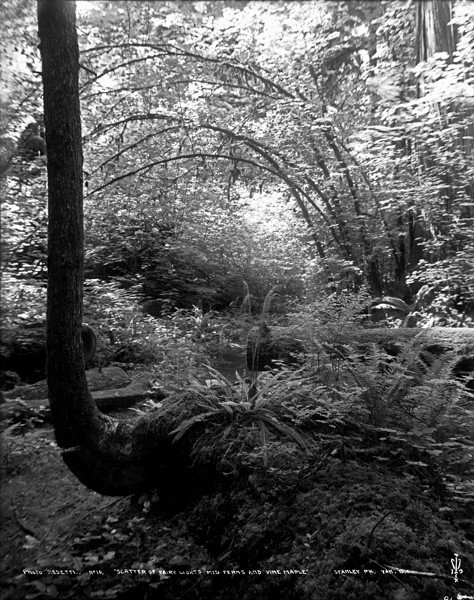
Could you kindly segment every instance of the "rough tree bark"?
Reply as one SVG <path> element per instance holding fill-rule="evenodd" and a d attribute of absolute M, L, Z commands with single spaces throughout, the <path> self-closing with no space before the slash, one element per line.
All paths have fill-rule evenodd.
<path fill-rule="evenodd" d="M 452 12 L 453 4 L 451 0 L 426 0 L 416 5 L 417 60 L 417 62 L 426 61 L 437 52 L 447 52 L 452 58 L 456 45 L 456 32 L 454 26 L 449 24 L 452 18 Z"/>
<path fill-rule="evenodd" d="M 38 0 L 38 23 L 44 93 L 44 114 L 47 151 L 49 223 L 48 231 L 47 379 L 52 418 L 57 442 L 62 449 L 64 461 L 80 481 L 97 492 L 110 495 L 132 494 L 160 483 L 168 487 L 171 477 L 177 477 L 172 468 L 179 467 L 181 475 L 186 468 L 189 452 L 186 440 L 173 445 L 170 433 L 176 426 L 176 409 L 171 398 L 159 413 L 129 421 L 112 419 L 99 411 L 88 389 L 86 378 L 81 338 L 83 269 L 83 194 L 81 128 L 78 79 L 79 53 L 75 17 L 75 3 L 67 0 Z M 183 399 L 179 414 L 186 418 L 186 398 Z M 195 409 L 189 401 L 189 415 Z"/>
<path fill-rule="evenodd" d="M 443 52 L 449 54 L 449 62 L 452 63 L 455 58 L 454 54 L 458 40 L 458 32 L 456 26 L 452 24 L 453 12 L 453 0 L 424 0 L 416 5 L 416 24 L 417 62 L 426 61 L 433 57 L 436 53 Z M 457 149 L 472 161 L 474 154 L 474 125 L 472 117 L 472 104 L 468 103 L 461 97 L 457 102 L 453 103 L 453 114 L 458 114 L 457 121 L 464 120 L 464 125 L 460 129 L 456 143 Z M 452 189 L 455 181 L 448 173 L 445 178 L 445 188 L 441 192 L 454 202 L 456 195 L 456 190 Z M 474 206 L 467 204 L 463 207 L 464 217 L 474 218 Z M 466 190 L 470 198 L 474 200 L 474 183 L 470 182 Z M 423 81 L 420 81 L 418 93 L 420 97 L 425 93 Z M 431 166 L 431 162 L 427 162 L 427 167 Z M 452 115 L 448 118 L 452 119 Z"/>

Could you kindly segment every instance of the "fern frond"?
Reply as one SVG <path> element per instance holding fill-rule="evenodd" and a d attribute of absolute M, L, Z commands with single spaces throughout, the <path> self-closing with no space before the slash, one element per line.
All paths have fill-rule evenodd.
<path fill-rule="evenodd" d="M 214 415 L 215 417 L 216 411 L 210 411 L 206 413 L 201 413 L 190 418 L 182 422 L 178 427 L 171 431 L 170 435 L 174 435 L 173 443 L 179 440 L 190 428 L 196 424 L 204 421 Z"/>
<path fill-rule="evenodd" d="M 258 424 L 260 435 L 261 445 L 263 453 L 263 458 L 264 466 L 267 467 L 268 463 L 268 453 L 267 440 L 269 432 L 263 420 L 259 419 Z"/>
<path fill-rule="evenodd" d="M 250 291 L 248 283 L 244 280 L 243 281 L 245 293 L 245 294 L 241 307 L 241 311 L 243 315 L 245 308 L 246 305 L 248 305 L 248 312 L 250 317 L 252 313 L 251 298 L 251 296 Z"/>
<path fill-rule="evenodd" d="M 266 294 L 263 305 L 261 313 L 261 319 L 264 320 L 269 313 L 271 308 L 271 304 L 273 299 L 277 292 L 278 287 L 274 287 Z"/>
<path fill-rule="evenodd" d="M 293 428 L 280 421 L 276 417 L 269 414 L 259 414 L 259 420 L 264 422 L 278 431 L 287 437 L 294 440 L 299 446 L 308 451 L 311 447 L 308 441 L 297 431 Z"/>

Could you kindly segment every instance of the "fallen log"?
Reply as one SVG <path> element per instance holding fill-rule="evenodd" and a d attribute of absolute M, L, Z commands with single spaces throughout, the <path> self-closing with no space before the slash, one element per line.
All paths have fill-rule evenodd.
<path fill-rule="evenodd" d="M 153 375 L 149 372 L 142 372 L 135 376 L 127 387 L 119 389 L 115 389 L 92 392 L 92 396 L 101 412 L 108 412 L 127 408 L 150 397 L 150 381 Z M 153 394 L 155 400 L 163 399 L 168 395 L 163 391 L 155 391 Z"/>
<path fill-rule="evenodd" d="M 268 367 L 274 367 L 276 362 L 280 361 L 294 363 L 296 356 L 307 352 L 302 334 L 302 330 L 296 327 L 268 326 L 263 322 L 259 327 L 252 328 L 248 334 L 247 343 L 247 368 L 253 371 L 261 371 Z"/>
<path fill-rule="evenodd" d="M 339 332 L 331 328 L 317 328 L 310 331 L 299 327 L 268 326 L 264 325 L 250 330 L 247 342 L 247 365 L 250 370 L 263 370 L 267 367 L 275 366 L 275 361 L 295 362 L 298 354 L 306 354 L 317 352 L 319 348 L 335 347 L 350 344 L 362 350 L 372 344 L 376 344 L 392 355 L 397 355 L 404 343 L 412 340 L 420 349 L 437 355 L 452 351 L 459 355 L 462 363 L 460 371 L 468 373 L 474 371 L 474 328 L 443 328 L 439 327 L 426 329 L 416 328 L 402 328 L 398 329 L 378 328 L 365 329 L 355 327 Z"/>
<path fill-rule="evenodd" d="M 111 389 L 99 389 L 90 393 L 100 411 L 105 413 L 128 408 L 139 402 L 146 400 L 150 397 L 150 381 L 152 376 L 150 372 L 139 373 L 130 381 L 129 377 L 120 369 L 124 373 L 130 383 L 124 387 L 118 387 Z M 6 419 L 13 418 L 17 419 L 40 414 L 41 418 L 47 421 L 50 419 L 50 410 L 46 387 L 44 386 L 45 382 L 39 382 L 30 386 L 22 386 L 26 388 L 32 388 L 15 395 L 13 390 L 6 393 L 6 402 L 0 406 L 0 419 Z M 166 391 L 153 391 L 153 399 L 160 400 L 167 396 Z M 36 397 L 32 396 L 34 392 L 39 393 Z M 110 367 L 109 369 L 119 369 L 118 367 Z M 17 388 L 18 392 L 23 388 Z"/>
<path fill-rule="evenodd" d="M 4 372 L 11 372 L 18 377 L 20 381 L 29 383 L 41 381 L 46 375 L 46 343 L 44 322 L 32 322 L 24 328 L 1 328 L 0 333 L 0 370 Z M 83 347 L 84 364 L 87 366 L 95 355 L 97 344 L 97 336 L 93 329 L 87 324 L 83 324 L 81 330 L 81 336 Z"/>
<path fill-rule="evenodd" d="M 106 389 L 113 389 L 122 388 L 130 384 L 131 380 L 130 376 L 121 368 L 117 366 L 111 366 L 100 369 L 93 369 L 86 372 L 86 376 L 88 387 L 91 391 L 96 391 Z M 48 397 L 47 384 L 46 379 L 33 384 L 19 386 L 11 390 L 4 392 L 4 399 L 17 399 L 28 400 L 43 399 Z"/>

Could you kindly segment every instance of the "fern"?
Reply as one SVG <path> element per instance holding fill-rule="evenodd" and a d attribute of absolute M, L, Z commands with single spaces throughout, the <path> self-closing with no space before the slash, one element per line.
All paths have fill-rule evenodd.
<path fill-rule="evenodd" d="M 372 344 L 369 351 L 362 356 L 352 349 L 343 364 L 344 372 L 338 381 L 331 383 L 332 389 L 339 388 L 338 392 L 351 390 L 358 395 L 359 402 L 354 402 L 351 415 L 360 419 L 365 417 L 369 425 L 381 428 L 395 428 L 402 431 L 416 431 L 418 435 L 425 436 L 431 440 L 439 437 L 438 432 L 447 428 L 458 428 L 465 420 L 465 411 L 461 404 L 466 390 L 463 385 L 454 379 L 453 369 L 459 358 L 451 352 L 438 356 L 421 350 L 417 338 L 401 344 L 397 357 L 390 356 L 376 344 Z"/>
<path fill-rule="evenodd" d="M 249 393 L 249 385 L 236 372 L 237 384 L 231 384 L 228 379 L 223 376 L 214 369 L 207 367 L 213 378 L 214 385 L 210 387 L 204 385 L 194 379 L 191 389 L 196 396 L 198 406 L 202 409 L 200 413 L 184 421 L 175 429 L 171 433 L 175 442 L 183 437 L 195 425 L 205 422 L 212 422 L 217 429 L 213 431 L 213 435 L 224 439 L 229 436 L 233 427 L 242 428 L 256 426 L 260 433 L 260 442 L 264 458 L 264 464 L 267 465 L 267 453 L 268 441 L 271 436 L 271 430 L 284 436 L 293 441 L 306 451 L 310 450 L 310 444 L 300 432 L 283 421 L 285 409 L 281 404 L 277 413 L 272 407 L 271 402 L 281 398 L 288 390 L 288 384 L 299 382 L 299 374 L 291 373 L 266 374 L 265 380 L 261 389 L 252 396 Z M 292 421 L 292 415 L 288 414 L 288 420 Z"/>
<path fill-rule="evenodd" d="M 244 279 L 243 281 L 245 293 L 245 294 L 244 298 L 242 302 L 241 309 L 242 314 L 244 314 L 246 306 L 248 307 L 248 313 L 250 317 L 252 314 L 251 296 L 250 291 L 248 284 Z"/>
<path fill-rule="evenodd" d="M 252 339 L 251 345 L 252 347 L 252 383 L 251 388 L 255 394 L 256 393 L 257 383 L 256 365 L 258 364 L 259 354 L 263 340 L 270 336 L 269 328 L 266 321 L 267 317 L 270 312 L 272 302 L 274 298 L 278 293 L 280 286 L 276 285 L 266 295 L 264 301 L 260 317 L 256 335 Z"/>

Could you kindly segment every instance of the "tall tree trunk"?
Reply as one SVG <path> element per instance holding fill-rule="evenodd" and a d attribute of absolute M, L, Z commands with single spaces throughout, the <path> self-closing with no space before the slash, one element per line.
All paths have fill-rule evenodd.
<path fill-rule="evenodd" d="M 64 447 L 77 445 L 84 435 L 92 434 L 101 427 L 99 414 L 87 389 L 81 337 L 82 317 L 84 245 L 83 220 L 83 192 L 81 128 L 78 80 L 79 58 L 75 18 L 75 3 L 56 0 L 39 0 L 38 5 L 38 17 L 44 98 L 45 135 L 47 147 L 48 195 L 49 220 L 48 225 L 48 295 L 47 318 L 47 377 L 52 410 L 59 445 Z M 68 402 L 63 401 L 64 390 L 68 390 Z"/>
<path fill-rule="evenodd" d="M 417 62 L 428 61 L 435 53 L 444 52 L 449 55 L 449 62 L 452 62 L 458 41 L 458 33 L 456 27 L 450 23 L 453 17 L 453 0 L 424 0 L 417 3 L 416 22 Z M 468 104 L 464 109 L 459 103 L 447 111 L 458 115 L 454 120 L 465 120 L 465 125 L 459 129 L 458 144 L 459 148 L 470 161 L 474 155 L 474 145 L 473 141 L 474 127 L 472 123 L 472 110 Z M 442 188 L 439 193 L 445 198 L 446 210 L 450 212 L 457 196 L 456 183 L 456 175 L 448 170 L 441 179 Z M 472 218 L 474 214 L 474 208 L 466 205 L 463 216 Z M 432 167 L 433 163 L 431 157 L 423 156 L 423 164 L 426 169 Z M 474 198 L 474 184 L 470 183 L 466 191 L 470 198 Z M 418 94 L 421 98 L 424 92 L 423 82 L 419 83 Z M 451 118 L 445 114 L 446 119 Z"/>
<path fill-rule="evenodd" d="M 448 23 L 452 20 L 452 0 L 421 0 L 417 3 L 416 20 L 417 44 L 417 62 L 426 61 L 437 52 L 446 52 L 452 57 L 456 47 L 456 33 L 454 27 Z"/>
<path fill-rule="evenodd" d="M 180 409 L 178 416 L 172 399 L 160 414 L 131 421 L 117 421 L 100 413 L 93 400 L 87 386 L 81 338 L 83 267 L 83 196 L 81 130 L 78 78 L 79 55 L 75 16 L 75 3 L 67 0 L 38 0 L 38 19 L 44 93 L 44 111 L 48 169 L 49 222 L 48 239 L 49 263 L 47 325 L 47 379 L 53 424 L 58 444 L 63 450 L 63 458 L 70 469 L 88 487 L 103 494 L 120 495 L 135 493 L 159 481 L 169 486 L 171 466 L 185 468 L 189 452 L 186 443 L 173 444 L 169 433 L 177 426 L 176 419 L 187 414 Z M 188 411 L 196 410 L 190 401 Z"/>

